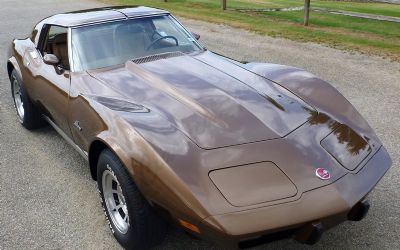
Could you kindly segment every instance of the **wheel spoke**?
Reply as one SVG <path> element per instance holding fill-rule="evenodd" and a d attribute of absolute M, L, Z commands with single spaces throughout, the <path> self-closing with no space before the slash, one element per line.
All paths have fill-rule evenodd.
<path fill-rule="evenodd" d="M 13 81 L 13 95 L 16 108 L 18 115 L 20 118 L 20 120 L 23 120 L 24 114 L 24 109 L 22 99 L 21 87 L 17 79 L 14 78 Z"/>
<path fill-rule="evenodd" d="M 121 203 L 115 207 L 116 210 L 120 210 L 118 209 L 122 208 L 123 204 L 122 205 Z"/>
<path fill-rule="evenodd" d="M 122 195 L 122 193 L 118 190 L 112 190 L 112 193 L 114 193 L 118 195 Z"/>
<path fill-rule="evenodd" d="M 113 173 L 106 169 L 103 173 L 102 182 L 103 188 L 103 192 L 107 210 L 111 220 L 115 227 L 122 233 L 126 233 L 128 229 L 129 225 L 129 217 L 124 195 L 118 181 Z"/>

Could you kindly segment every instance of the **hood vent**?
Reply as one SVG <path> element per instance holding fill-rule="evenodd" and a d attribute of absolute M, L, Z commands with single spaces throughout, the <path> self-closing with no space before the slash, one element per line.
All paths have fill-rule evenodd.
<path fill-rule="evenodd" d="M 152 55 L 144 57 L 137 58 L 132 60 L 134 63 L 139 64 L 146 63 L 158 60 L 165 59 L 173 57 L 176 57 L 184 55 L 184 53 L 183 53 L 179 51 L 175 52 L 169 52 L 160 54 Z"/>

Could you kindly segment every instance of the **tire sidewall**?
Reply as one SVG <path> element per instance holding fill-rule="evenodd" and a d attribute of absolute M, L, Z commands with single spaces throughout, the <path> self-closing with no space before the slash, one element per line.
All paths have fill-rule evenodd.
<path fill-rule="evenodd" d="M 15 99 L 14 90 L 14 80 L 17 80 L 20 85 L 21 97 L 23 103 L 23 107 L 25 111 L 26 109 L 26 104 L 24 96 L 25 94 L 24 87 L 22 81 L 15 70 L 13 70 L 11 74 L 11 92 L 12 94 L 14 107 L 17 114 L 18 119 L 20 123 L 24 125 L 24 121 L 26 116 L 24 114 L 24 118 L 22 120 L 18 113 L 17 107 Z"/>
<path fill-rule="evenodd" d="M 135 244 L 140 233 L 135 228 L 134 211 L 131 205 L 132 197 L 127 194 L 125 185 L 124 180 L 121 175 L 119 171 L 125 171 L 124 169 L 120 169 L 122 165 L 114 159 L 108 154 L 102 154 L 99 159 L 98 163 L 97 172 L 97 187 L 99 195 L 100 195 L 101 203 L 106 220 L 109 227 L 114 236 L 121 245 L 126 248 L 133 248 Z M 114 175 L 121 187 L 126 203 L 129 216 L 129 226 L 127 231 L 124 235 L 117 229 L 113 223 L 107 208 L 104 196 L 102 179 L 103 173 L 108 170 Z"/>
<path fill-rule="evenodd" d="M 14 69 L 11 74 L 10 80 L 11 82 L 11 88 L 13 100 L 14 107 L 19 121 L 26 129 L 31 130 L 37 128 L 38 128 L 44 125 L 44 121 L 41 116 L 41 114 L 31 101 L 28 95 L 23 82 L 21 78 L 15 69 Z M 13 82 L 15 78 L 16 79 L 20 85 L 21 98 L 23 105 L 22 103 L 24 110 L 24 115 L 22 119 L 21 118 L 18 113 L 18 111 L 16 105 L 14 93 L 14 86 Z"/>

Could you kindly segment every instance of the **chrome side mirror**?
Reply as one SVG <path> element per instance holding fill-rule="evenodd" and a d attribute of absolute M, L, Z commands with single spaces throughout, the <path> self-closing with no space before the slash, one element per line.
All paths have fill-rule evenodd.
<path fill-rule="evenodd" d="M 196 33 L 192 32 L 190 33 L 197 39 L 195 40 L 199 40 L 200 39 L 200 35 Z"/>
<path fill-rule="evenodd" d="M 44 63 L 48 64 L 49 65 L 57 66 L 58 65 L 60 61 L 56 55 L 52 54 L 46 54 L 43 58 Z"/>

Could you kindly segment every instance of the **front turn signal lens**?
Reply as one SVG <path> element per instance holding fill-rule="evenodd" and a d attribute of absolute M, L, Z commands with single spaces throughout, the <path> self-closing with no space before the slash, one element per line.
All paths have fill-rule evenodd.
<path fill-rule="evenodd" d="M 181 226 L 182 226 L 194 232 L 199 233 L 200 233 L 200 231 L 198 227 L 184 220 L 180 219 L 178 219 L 179 222 Z"/>

